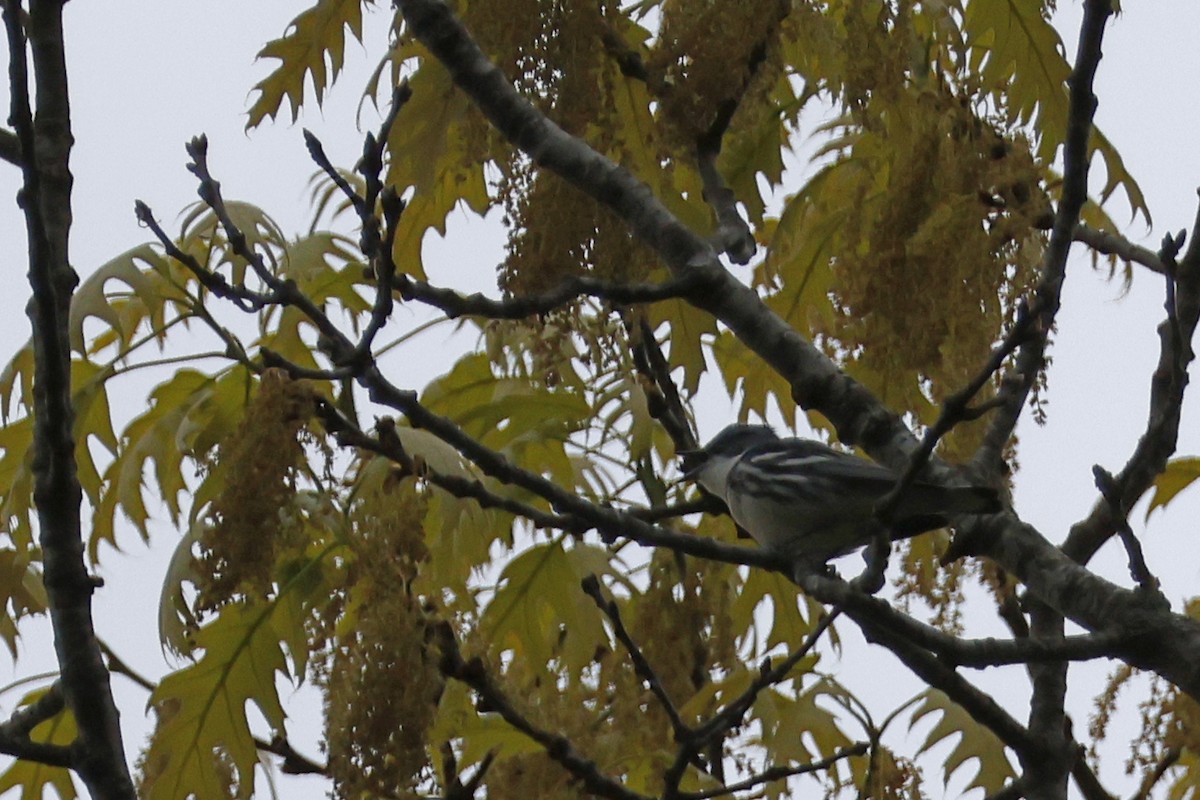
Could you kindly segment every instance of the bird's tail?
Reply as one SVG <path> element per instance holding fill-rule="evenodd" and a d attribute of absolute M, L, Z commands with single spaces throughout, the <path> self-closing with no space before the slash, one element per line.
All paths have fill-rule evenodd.
<path fill-rule="evenodd" d="M 1003 508 L 998 492 L 992 488 L 972 486 L 960 487 L 948 487 L 925 483 L 914 483 L 904 492 L 894 515 L 893 530 L 900 539 L 926 531 L 947 526 L 951 517 L 963 514 L 985 514 L 996 513 Z"/>

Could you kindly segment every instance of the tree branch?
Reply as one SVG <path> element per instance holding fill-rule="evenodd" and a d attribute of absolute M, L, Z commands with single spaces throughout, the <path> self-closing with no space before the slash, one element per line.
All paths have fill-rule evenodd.
<path fill-rule="evenodd" d="M 609 619 L 617 639 L 624 645 L 630 656 L 636 675 L 645 682 L 667 715 L 677 740 L 685 739 L 691 735 L 691 729 L 682 719 L 654 670 L 624 625 L 617 604 L 603 595 L 598 578 L 593 574 L 585 578 L 581 584 L 583 592 L 591 597 L 600 611 Z"/>
<path fill-rule="evenodd" d="M 1064 148 L 1064 168 L 1062 190 L 1048 246 L 1043 260 L 1040 279 L 1028 307 L 1033 333 L 1021 345 L 1015 366 L 1002 389 L 1003 406 L 988 430 L 976 461 L 991 472 L 998 471 L 1004 449 L 1015 427 L 1026 400 L 1044 366 L 1048 339 L 1060 306 L 1067 261 L 1082 207 L 1086 201 L 1089 160 L 1088 143 L 1097 102 L 1092 87 L 1101 56 L 1101 45 L 1106 21 L 1111 12 L 1110 0 L 1090 0 L 1086 4 L 1074 69 L 1069 79 L 1069 106 Z"/>
<path fill-rule="evenodd" d="M 1200 208 L 1192 230 L 1192 241 L 1182 261 L 1175 263 L 1175 257 L 1182 244 L 1183 234 L 1165 238 L 1158 257 L 1165 267 L 1165 318 L 1158 326 L 1160 348 L 1158 361 L 1150 382 L 1149 412 L 1145 431 L 1122 469 L 1112 480 L 1111 500 L 1100 497 L 1087 518 L 1073 526 L 1063 546 L 1064 552 L 1081 563 L 1087 563 L 1099 548 L 1118 530 L 1121 514 L 1131 508 L 1162 471 L 1176 448 L 1185 389 L 1189 380 L 1188 367 L 1194 358 L 1192 343 L 1200 315 Z"/>
<path fill-rule="evenodd" d="M 681 792 L 676 796 L 681 800 L 705 800 L 729 795 L 755 787 L 762 784 L 798 775 L 826 770 L 838 762 L 852 757 L 865 755 L 870 747 L 867 743 L 860 742 L 848 747 L 840 748 L 828 757 L 800 765 L 773 767 L 747 779 L 718 788 L 699 792 Z"/>
<path fill-rule="evenodd" d="M 19 138 L 14 132 L 0 128 L 0 159 L 18 167 L 23 167 L 22 151 Z"/>
<path fill-rule="evenodd" d="M 520 319 L 548 313 L 580 296 L 591 296 L 622 305 L 659 301 L 686 296 L 694 286 L 695 279 L 687 275 L 656 284 L 613 282 L 588 276 L 572 276 L 565 279 L 556 287 L 542 293 L 516 296 L 500 300 L 490 299 L 479 293 L 464 295 L 449 289 L 436 287 L 406 275 L 398 275 L 396 281 L 399 294 L 406 300 L 415 300 L 439 309 L 452 319 L 464 316 L 477 316 L 492 319 Z"/>
<path fill-rule="evenodd" d="M 1146 248 L 1136 245 L 1118 233 L 1091 228 L 1081 221 L 1076 225 L 1073 236 L 1074 240 L 1084 244 L 1103 255 L 1114 255 L 1127 262 L 1139 264 L 1161 275 L 1168 275 L 1168 269 L 1156 253 Z"/>
<path fill-rule="evenodd" d="M 9 719 L 0 725 L 0 752 L 17 758 L 57 767 L 72 767 L 74 759 L 71 748 L 67 746 L 32 741 L 30 732 L 38 725 L 53 718 L 64 710 L 65 704 L 61 681 L 56 681 L 36 701 L 15 711 Z"/>
<path fill-rule="evenodd" d="M 134 798 L 134 788 L 125 759 L 117 711 L 94 631 L 90 596 L 97 586 L 86 570 L 80 514 L 82 493 L 76 470 L 69 334 L 69 307 L 78 278 L 69 263 L 68 242 L 71 223 L 71 178 L 69 159 L 72 138 L 60 0 L 31 2 L 27 25 L 28 43 L 16 0 L 2 0 L 10 60 L 11 120 L 20 144 L 23 178 L 21 201 L 28 235 L 29 279 L 32 295 L 29 307 L 34 343 L 34 495 L 44 567 L 43 573 L 65 701 L 77 721 L 78 738 L 72 747 L 72 765 L 93 797 Z M 27 48 L 32 58 L 37 103 L 36 126 L 30 99 Z"/>
<path fill-rule="evenodd" d="M 441 623 L 436 632 L 438 643 L 442 651 L 440 666 L 442 673 L 469 686 L 489 709 L 499 714 L 510 725 L 544 747 L 547 755 L 571 773 L 590 793 L 613 800 L 649 800 L 649 798 L 627 789 L 618 781 L 602 773 L 596 763 L 582 755 L 566 737 L 540 728 L 518 711 L 506 695 L 493 682 L 481 661 L 476 658 L 464 662 L 453 632 L 448 623 Z"/>

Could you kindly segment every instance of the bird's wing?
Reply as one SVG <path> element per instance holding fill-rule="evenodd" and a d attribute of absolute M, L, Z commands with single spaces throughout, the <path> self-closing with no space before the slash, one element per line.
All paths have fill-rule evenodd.
<path fill-rule="evenodd" d="M 817 442 L 795 439 L 786 439 L 752 448 L 744 454 L 741 463 L 773 475 L 776 481 L 788 479 L 789 484 L 821 482 L 828 491 L 830 486 L 840 487 L 845 494 L 879 496 L 888 491 L 896 482 L 897 476 L 887 468 L 861 458 L 835 450 Z"/>

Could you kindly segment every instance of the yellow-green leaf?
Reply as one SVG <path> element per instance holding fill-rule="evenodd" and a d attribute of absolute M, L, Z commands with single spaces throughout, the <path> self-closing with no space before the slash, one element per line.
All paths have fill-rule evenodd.
<path fill-rule="evenodd" d="M 344 64 L 346 30 L 361 42 L 362 34 L 362 0 L 320 0 L 291 21 L 283 37 L 269 42 L 256 56 L 261 59 L 275 59 L 280 62 L 270 74 L 253 88 L 260 94 L 249 110 L 246 129 L 256 127 L 266 117 L 275 118 L 285 97 L 290 104 L 292 122 L 297 119 L 304 97 L 306 80 L 310 79 L 318 104 L 322 102 L 325 90 L 335 81 Z"/>
<path fill-rule="evenodd" d="M 529 663 L 540 666 L 553 658 L 562 658 L 570 669 L 578 669 L 591 661 L 598 646 L 608 642 L 597 606 L 581 591 L 580 582 L 586 575 L 608 571 L 608 553 L 602 549 L 580 544 L 568 550 L 558 541 L 532 547 L 509 562 L 501 574 L 501 585 L 480 620 L 480 628 L 498 652 L 510 650 Z"/>
<path fill-rule="evenodd" d="M 282 644 L 287 634 L 277 628 L 274 603 L 239 603 L 225 606 L 217 617 L 195 634 L 196 649 L 204 652 L 197 662 L 166 676 L 152 694 L 151 702 L 159 712 L 159 722 L 146 755 L 146 784 L 142 787 L 147 799 L 176 800 L 186 796 L 220 797 L 224 791 L 218 769 L 214 769 L 216 753 L 223 753 L 237 770 L 242 797 L 252 797 L 257 754 L 246 711 L 247 702 L 256 705 L 274 731 L 282 731 L 285 716 L 276 687 L 276 675 L 290 676 Z"/>
<path fill-rule="evenodd" d="M 940 717 L 918 750 L 919 754 L 925 752 L 944 740 L 957 736 L 958 740 L 943 763 L 943 779 L 948 782 L 954 772 L 971 760 L 977 761 L 977 770 L 967 787 L 968 791 L 977 787 L 982 788 L 989 795 L 999 791 L 1015 774 L 1003 744 L 993 732 L 973 719 L 966 711 L 941 691 L 930 688 L 923 693 L 921 703 L 914 709 L 910 722 L 910 730 L 929 714 L 937 713 Z"/>
<path fill-rule="evenodd" d="M 1147 518 L 1155 509 L 1166 506 L 1181 492 L 1197 480 L 1200 476 L 1200 458 L 1194 457 L 1183 457 L 1170 460 L 1163 472 L 1156 477 L 1154 483 L 1154 491 L 1147 509 Z"/>

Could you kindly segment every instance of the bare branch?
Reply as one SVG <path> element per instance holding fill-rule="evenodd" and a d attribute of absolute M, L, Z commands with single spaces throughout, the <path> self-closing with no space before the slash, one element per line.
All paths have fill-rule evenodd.
<path fill-rule="evenodd" d="M 1132 577 L 1142 591 L 1156 595 L 1165 606 L 1169 607 L 1169 603 L 1161 591 L 1160 582 L 1154 577 L 1146 563 L 1141 546 L 1129 525 L 1126 510 L 1121 504 L 1121 498 L 1114 477 L 1099 465 L 1095 465 L 1093 469 L 1096 485 L 1107 503 L 1116 526 L 1118 535 L 1126 550 L 1129 570 Z"/>
<path fill-rule="evenodd" d="M 501 689 L 495 685 L 481 661 L 476 658 L 464 662 L 453 632 L 446 622 L 437 627 L 437 639 L 442 651 L 440 668 L 444 675 L 464 683 L 472 689 L 489 709 L 499 714 L 510 725 L 544 747 L 548 756 L 562 766 L 584 785 L 590 793 L 613 800 L 649 800 L 649 798 L 627 789 L 618 781 L 602 773 L 598 765 L 581 754 L 567 737 L 540 728 L 518 711 Z"/>
<path fill-rule="evenodd" d="M 22 21 L 19 2 L 2 0 L 9 56 L 11 104 L 9 118 L 21 147 L 23 181 L 21 205 L 25 215 L 32 300 L 27 308 L 32 323 L 34 347 L 34 496 L 44 568 L 43 573 L 65 701 L 77 721 L 78 737 L 72 746 L 72 765 L 93 797 L 132 799 L 135 794 L 124 752 L 117 711 L 94 631 L 91 601 L 96 584 L 85 567 L 81 512 L 82 492 L 75 463 L 74 412 L 72 403 L 69 309 L 78 278 L 70 264 L 68 252 L 72 181 L 69 165 L 72 137 L 62 19 L 63 3 L 54 0 L 32 3 L 27 19 Z M 37 104 L 35 132 L 27 54 L 32 58 L 32 76 Z"/>
<path fill-rule="evenodd" d="M 1049 336 L 1059 309 L 1068 256 L 1083 205 L 1086 201 L 1089 160 L 1088 143 L 1097 102 L 1092 87 L 1101 56 L 1101 44 L 1111 5 L 1109 0 L 1090 0 L 1086 4 L 1074 69 L 1068 81 L 1070 90 L 1067 128 L 1064 144 L 1064 170 L 1061 197 L 1056 211 L 1050 240 L 1044 257 L 1039 281 L 1028 309 L 1033 334 L 1021 344 L 1015 367 L 1002 389 L 1004 404 L 988 431 L 976 462 L 991 472 L 999 471 L 1002 454 L 1016 424 L 1026 400 L 1044 366 L 1045 353 Z"/>
<path fill-rule="evenodd" d="M 475 500 L 482 508 L 496 508 L 530 520 L 538 527 L 575 532 L 581 532 L 591 527 L 572 517 L 549 513 L 519 501 L 490 492 L 478 479 L 442 474 L 417 465 L 403 447 L 395 432 L 395 423 L 389 419 L 381 419 L 377 425 L 378 436 L 373 437 L 365 433 L 343 415 L 328 401 L 321 399 L 317 401 L 317 413 L 327 431 L 335 436 L 340 445 L 376 453 L 388 458 L 410 474 L 420 475 L 431 483 L 460 498 Z"/>
<path fill-rule="evenodd" d="M 253 291 L 241 286 L 233 286 L 221 274 L 210 271 L 193 256 L 179 249 L 170 237 L 154 218 L 153 211 L 142 200 L 136 200 L 135 205 L 135 214 L 140 223 L 148 227 L 159 241 L 167 255 L 183 264 L 193 273 L 201 285 L 215 296 L 228 301 L 235 305 L 238 309 L 250 313 L 279 302 L 279 298 L 273 293 L 262 293 Z"/>
<path fill-rule="evenodd" d="M 398 293 L 406 300 L 414 300 L 437 308 L 453 319 L 465 316 L 476 316 L 492 319 L 521 319 L 547 313 L 581 296 L 591 296 L 623 305 L 658 301 L 686 296 L 695 285 L 695 277 L 687 275 L 657 284 L 643 283 L 612 282 L 588 276 L 571 276 L 562 281 L 557 287 L 538 294 L 521 295 L 501 300 L 490 299 L 479 293 L 465 295 L 403 275 L 396 275 Z"/>
<path fill-rule="evenodd" d="M 1193 227 L 1192 243 L 1183 260 L 1177 264 L 1175 258 L 1183 243 L 1184 234 L 1166 237 L 1157 257 L 1164 267 L 1165 289 L 1165 318 L 1158 327 L 1160 346 L 1158 362 L 1151 377 L 1149 411 L 1145 431 L 1120 472 L 1112 478 L 1111 500 L 1103 498 L 1095 504 L 1089 516 L 1074 526 L 1063 545 L 1063 551 L 1081 563 L 1087 563 L 1098 549 L 1120 528 L 1121 511 L 1131 508 L 1165 467 L 1168 459 L 1175 452 L 1185 390 L 1189 379 L 1188 368 L 1195 355 L 1191 344 L 1200 316 L 1200 249 L 1196 246 L 1200 233 L 1200 209 Z"/>
<path fill-rule="evenodd" d="M 20 140 L 14 132 L 0 128 L 0 159 L 11 164 L 19 167 L 23 166 L 22 153 L 20 144 Z"/>
<path fill-rule="evenodd" d="M 1167 267 L 1153 251 L 1137 245 L 1115 232 L 1094 229 L 1081 222 L 1076 225 L 1073 236 L 1074 240 L 1084 244 L 1103 255 L 1114 255 L 1127 262 L 1139 264 L 1161 275 L 1168 274 Z"/>
<path fill-rule="evenodd" d="M 838 762 L 852 757 L 865 755 L 869 751 L 870 744 L 861 742 L 839 749 L 829 756 L 803 765 L 783 766 L 775 766 L 747 779 L 718 788 L 701 792 L 683 792 L 676 795 L 682 800 L 709 800 L 709 798 L 721 797 L 756 787 L 762 784 L 798 775 L 824 771 Z"/>
<path fill-rule="evenodd" d="M 604 596 L 599 581 L 595 575 L 589 575 L 581 583 L 584 593 L 591 597 L 599 609 L 608 617 L 617 638 L 626 648 L 629 653 L 636 674 L 650 689 L 667 715 L 677 740 L 686 740 L 692 732 L 688 725 L 683 721 L 661 682 L 642 652 L 624 625 L 618 608 L 615 602 Z"/>

